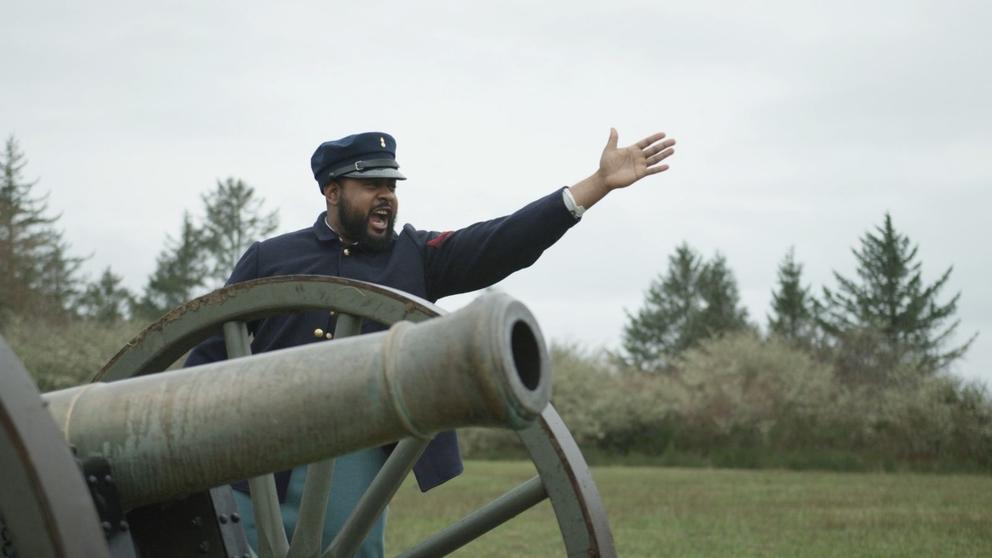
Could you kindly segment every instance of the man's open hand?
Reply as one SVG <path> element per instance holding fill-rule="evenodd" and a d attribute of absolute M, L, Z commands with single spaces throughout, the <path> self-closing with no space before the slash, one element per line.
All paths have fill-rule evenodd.
<path fill-rule="evenodd" d="M 609 140 L 601 156 L 598 174 L 607 188 L 612 189 L 627 187 L 643 177 L 665 171 L 670 167 L 666 164 L 660 164 L 663 160 L 673 154 L 674 139 L 665 139 L 666 135 L 662 133 L 657 133 L 647 137 L 630 146 L 618 148 L 618 134 L 616 128 L 611 128 Z"/>
<path fill-rule="evenodd" d="M 673 153 L 674 139 L 666 139 L 665 133 L 657 133 L 647 137 L 632 145 L 618 149 L 618 134 L 615 128 L 611 128 L 609 140 L 601 156 L 599 169 L 587 178 L 570 187 L 569 190 L 575 203 L 583 208 L 588 209 L 613 190 L 629 186 L 643 177 L 662 172 L 670 167 L 661 163 Z"/>

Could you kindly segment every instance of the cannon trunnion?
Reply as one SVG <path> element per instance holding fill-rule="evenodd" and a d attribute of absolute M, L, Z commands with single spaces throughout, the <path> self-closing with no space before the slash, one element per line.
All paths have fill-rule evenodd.
<path fill-rule="evenodd" d="M 221 289 L 177 308 L 139 334 L 95 376 L 94 383 L 40 395 L 15 355 L 0 341 L 0 557 L 251 556 L 227 482 L 249 477 L 261 557 L 351 556 L 435 432 L 467 426 L 514 428 L 535 464 L 538 475 L 400 555 L 441 557 L 549 497 L 569 556 L 615 556 L 602 505 L 582 455 L 551 405 L 548 355 L 535 320 L 522 304 L 502 294 L 487 294 L 460 311 L 429 321 L 445 312 L 427 302 L 384 287 L 339 278 L 298 276 L 262 279 Z M 399 443 L 335 540 L 320 541 L 334 456 L 395 441 Z M 252 356 L 246 323 L 273 315 L 321 309 L 336 314 L 335 340 Z M 296 531 L 289 539 L 283 531 L 272 472 L 308 463 L 308 470 Z M 201 340 L 222 333 L 230 360 L 193 368 L 162 372 Z M 363 319 L 391 325 L 387 332 L 358 336 Z"/>

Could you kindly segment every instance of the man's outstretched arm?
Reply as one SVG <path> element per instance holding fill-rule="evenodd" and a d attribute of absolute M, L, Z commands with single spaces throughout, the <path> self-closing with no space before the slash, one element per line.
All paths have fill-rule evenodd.
<path fill-rule="evenodd" d="M 561 189 L 530 204 L 510 215 L 475 224 L 460 230 L 441 234 L 433 233 L 426 240 L 426 274 L 428 298 L 432 301 L 448 295 L 471 291 L 491 285 L 513 272 L 531 265 L 577 221 L 578 216 L 561 192 L 571 191 L 572 201 L 588 209 L 611 190 L 628 186 L 645 176 L 667 170 L 668 166 L 660 163 L 673 153 L 674 140 L 665 140 L 665 134 L 654 134 L 629 147 L 617 149 L 617 131 L 611 130 L 610 140 L 603 152 L 597 172 L 567 190 Z"/>
<path fill-rule="evenodd" d="M 670 166 L 661 162 L 674 153 L 675 139 L 666 139 L 665 133 L 656 133 L 626 147 L 618 148 L 618 134 L 615 128 L 611 128 L 609 140 L 601 156 L 599 169 L 589 177 L 570 187 L 569 190 L 576 204 L 587 209 L 596 203 L 612 190 L 629 186 L 644 177 L 666 171 Z"/>

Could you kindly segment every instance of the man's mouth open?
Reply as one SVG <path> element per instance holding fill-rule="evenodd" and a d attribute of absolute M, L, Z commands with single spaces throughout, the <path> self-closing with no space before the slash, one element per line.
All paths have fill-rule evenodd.
<path fill-rule="evenodd" d="M 368 220 L 369 226 L 372 232 L 377 235 L 385 235 L 389 226 L 389 222 L 392 214 L 391 210 L 387 208 L 377 208 L 371 212 Z"/>

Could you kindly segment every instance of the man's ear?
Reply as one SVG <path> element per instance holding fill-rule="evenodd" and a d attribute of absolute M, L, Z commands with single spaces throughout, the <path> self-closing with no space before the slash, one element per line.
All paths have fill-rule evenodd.
<path fill-rule="evenodd" d="M 331 179 L 324 187 L 324 195 L 328 205 L 337 205 L 340 195 L 341 190 L 340 185 L 337 181 Z"/>

